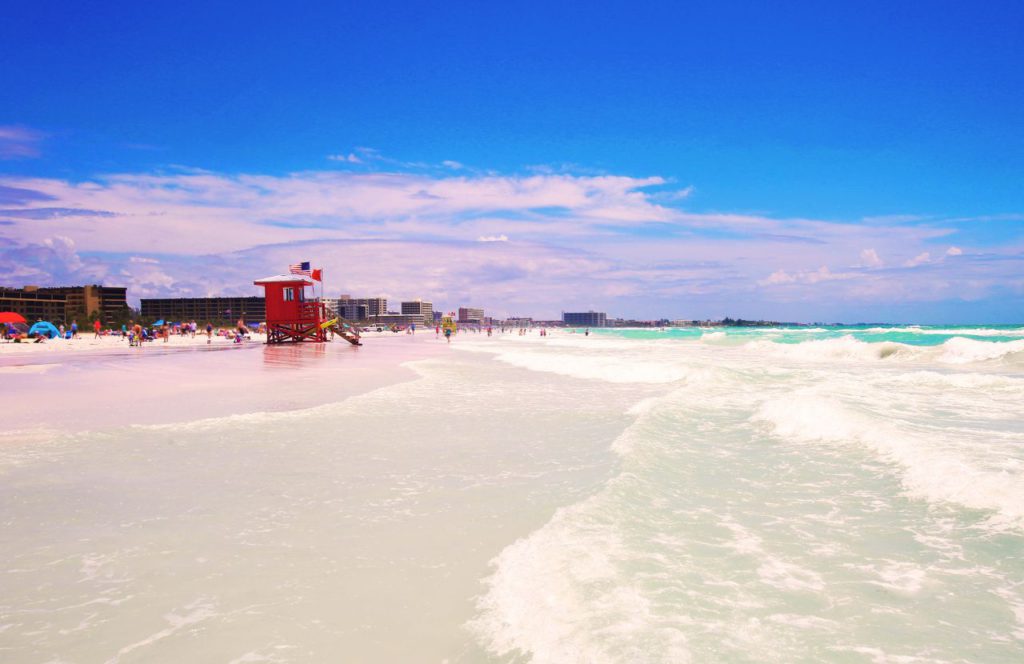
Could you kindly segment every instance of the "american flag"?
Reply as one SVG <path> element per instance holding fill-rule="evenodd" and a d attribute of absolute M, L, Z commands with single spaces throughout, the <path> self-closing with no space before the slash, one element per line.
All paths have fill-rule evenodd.
<path fill-rule="evenodd" d="M 311 265 L 309 261 L 289 265 L 289 270 L 291 274 L 299 274 L 307 276 L 311 276 Z"/>

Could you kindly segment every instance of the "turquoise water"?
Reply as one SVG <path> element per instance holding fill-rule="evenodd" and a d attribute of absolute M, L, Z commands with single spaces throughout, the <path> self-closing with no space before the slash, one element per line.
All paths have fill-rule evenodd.
<path fill-rule="evenodd" d="M 612 385 L 657 386 L 656 395 L 639 399 L 631 411 L 637 418 L 612 445 L 620 460 L 619 472 L 590 497 L 559 510 L 546 525 L 497 555 L 473 627 L 492 653 L 533 662 L 1024 662 L 1024 328 L 837 327 L 823 328 L 604 329 L 504 344 L 496 360 L 526 370 Z"/>
<path fill-rule="evenodd" d="M 723 327 L 707 328 L 681 327 L 630 329 L 596 328 L 590 330 L 593 335 L 612 336 L 630 339 L 699 339 L 705 335 L 723 332 L 737 344 L 752 340 L 769 338 L 776 343 L 795 344 L 810 340 L 836 339 L 846 337 L 870 343 L 889 342 L 919 346 L 936 346 L 957 337 L 981 341 L 1004 342 L 1024 339 L 1024 327 L 1018 325 L 978 326 L 890 326 L 861 325 L 855 326 L 797 327 Z M 581 328 L 575 331 L 582 334 L 585 330 Z"/>

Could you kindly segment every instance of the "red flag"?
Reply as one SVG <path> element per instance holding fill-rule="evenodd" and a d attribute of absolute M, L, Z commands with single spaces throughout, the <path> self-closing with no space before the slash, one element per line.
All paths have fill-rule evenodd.
<path fill-rule="evenodd" d="M 322 281 L 322 269 L 314 269 L 312 271 L 311 278 L 316 281 Z"/>

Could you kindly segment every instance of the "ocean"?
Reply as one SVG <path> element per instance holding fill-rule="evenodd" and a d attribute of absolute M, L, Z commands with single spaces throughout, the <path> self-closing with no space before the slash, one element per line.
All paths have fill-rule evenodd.
<path fill-rule="evenodd" d="M 459 333 L 449 346 L 431 334 L 367 340 L 363 348 L 248 349 L 126 360 L 108 357 L 4 377 L 26 379 L 34 401 L 0 447 L 0 660 L 7 662 L 838 662 L 1024 662 L 1024 327 L 854 327 L 556 331 L 549 337 Z M 95 406 L 70 419 L 42 390 L 51 383 L 77 390 L 128 374 L 140 380 L 126 392 L 114 388 L 110 408 Z M 200 366 L 214 385 L 197 397 L 186 387 Z M 386 372 L 365 359 L 402 347 L 402 354 Z M 171 387 L 151 399 L 142 394 L 149 379 Z M 217 394 L 232 398 L 230 412 L 216 412 Z"/>

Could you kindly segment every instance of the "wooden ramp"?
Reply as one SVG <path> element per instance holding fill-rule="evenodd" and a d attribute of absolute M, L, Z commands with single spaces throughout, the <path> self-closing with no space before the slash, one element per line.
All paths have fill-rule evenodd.
<path fill-rule="evenodd" d="M 331 330 L 336 334 L 354 346 L 361 346 L 362 344 L 356 327 L 351 325 L 340 318 L 334 318 L 321 324 L 324 330 Z"/>

